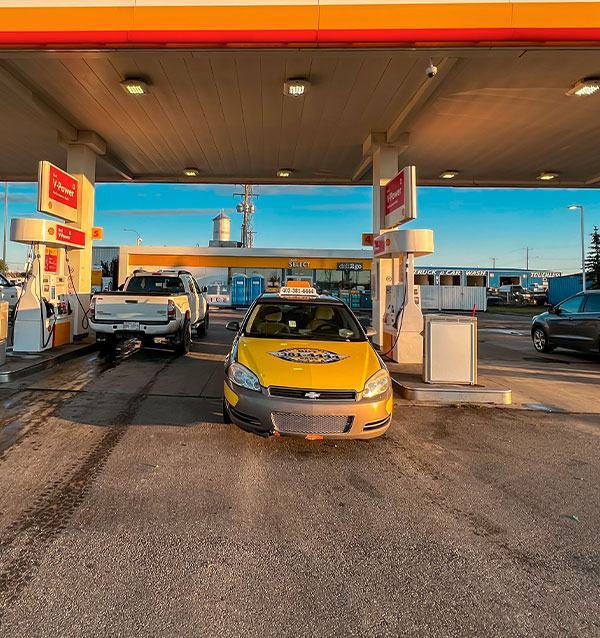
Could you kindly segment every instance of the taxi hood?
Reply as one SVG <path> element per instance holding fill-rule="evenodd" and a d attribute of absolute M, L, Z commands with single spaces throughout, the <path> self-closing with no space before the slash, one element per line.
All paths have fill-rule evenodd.
<path fill-rule="evenodd" d="M 362 391 L 368 378 L 381 368 L 380 362 L 369 341 L 357 342 L 342 342 L 288 339 L 258 338 L 241 337 L 238 344 L 237 360 L 257 375 L 262 386 L 278 386 L 307 389 L 333 390 L 338 389 Z"/>

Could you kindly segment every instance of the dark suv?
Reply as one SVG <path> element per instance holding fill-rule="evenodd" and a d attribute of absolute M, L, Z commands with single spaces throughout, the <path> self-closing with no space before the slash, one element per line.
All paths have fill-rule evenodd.
<path fill-rule="evenodd" d="M 550 352 L 556 347 L 593 352 L 600 352 L 600 290 L 579 293 L 554 306 L 550 306 L 546 313 L 533 317 L 531 333 L 534 347 L 539 352 Z"/>

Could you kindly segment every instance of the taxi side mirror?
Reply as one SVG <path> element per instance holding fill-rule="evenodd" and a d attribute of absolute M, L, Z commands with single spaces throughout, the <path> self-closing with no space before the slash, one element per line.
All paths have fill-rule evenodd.
<path fill-rule="evenodd" d="M 548 308 L 548 312 L 551 314 L 557 314 L 557 309 L 555 306 L 551 305 Z"/>
<path fill-rule="evenodd" d="M 239 331 L 240 327 L 240 325 L 238 321 L 230 321 L 225 326 L 227 330 L 235 331 L 235 332 Z"/>
<path fill-rule="evenodd" d="M 365 327 L 365 333 L 367 337 L 367 338 L 371 338 L 375 336 L 376 336 L 377 333 L 375 329 L 371 327 L 367 327 L 366 329 Z"/>

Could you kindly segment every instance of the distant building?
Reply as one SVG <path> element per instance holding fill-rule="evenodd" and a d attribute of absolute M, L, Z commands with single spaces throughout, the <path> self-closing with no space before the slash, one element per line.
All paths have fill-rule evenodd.
<path fill-rule="evenodd" d="M 305 280 L 324 292 L 337 295 L 354 307 L 368 308 L 371 304 L 371 274 L 372 250 L 283 249 L 265 248 L 239 248 L 239 242 L 228 242 L 227 216 L 222 213 L 214 219 L 215 227 L 210 247 L 126 246 L 118 248 L 93 247 L 94 268 L 100 268 L 99 258 L 106 262 L 114 256 L 119 256 L 119 283 L 136 268 L 155 270 L 163 268 L 190 270 L 201 286 L 218 286 L 220 291 L 231 292 L 235 281 L 259 279 L 264 287 L 284 285 L 287 280 Z M 420 286 L 423 308 L 449 310 L 470 309 L 475 305 L 482 310 L 486 309 L 488 289 L 508 285 L 521 285 L 525 288 L 547 285 L 548 278 L 560 276 L 560 272 L 509 268 L 415 267 L 415 284 Z"/>

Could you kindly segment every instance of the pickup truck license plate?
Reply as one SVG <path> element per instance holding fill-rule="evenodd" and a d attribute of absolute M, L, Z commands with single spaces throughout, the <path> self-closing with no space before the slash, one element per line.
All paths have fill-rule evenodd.
<path fill-rule="evenodd" d="M 133 331 L 135 330 L 139 330 L 140 326 L 140 322 L 124 321 L 123 325 L 123 329 L 125 330 L 129 330 Z"/>

